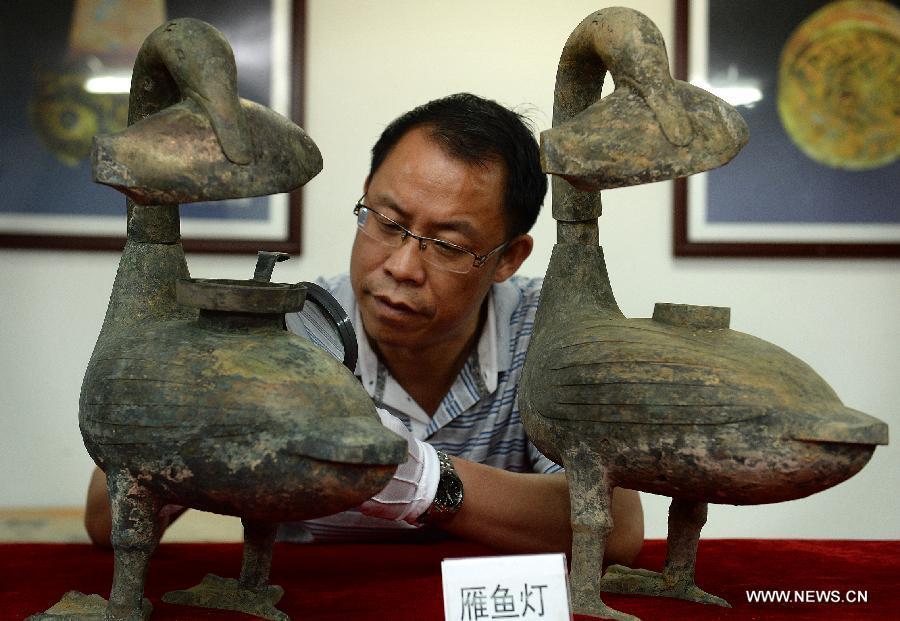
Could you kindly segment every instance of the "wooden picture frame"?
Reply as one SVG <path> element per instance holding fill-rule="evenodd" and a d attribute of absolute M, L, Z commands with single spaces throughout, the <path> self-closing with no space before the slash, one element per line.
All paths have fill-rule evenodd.
<path fill-rule="evenodd" d="M 3 117 L 0 129 L 0 148 L 19 155 L 0 164 L 0 247 L 66 250 L 122 250 L 125 238 L 125 197 L 117 191 L 91 182 L 90 165 L 83 155 L 76 161 L 52 151 L 49 141 L 36 128 L 36 114 L 46 81 L 43 76 L 50 73 L 54 87 L 64 82 L 66 71 L 84 71 L 85 52 L 74 69 L 72 48 L 74 8 L 78 0 L 68 3 L 46 0 L 29 3 L 8 3 L 0 7 L 0 18 L 6 24 L 15 24 L 20 33 L 11 44 L 25 47 L 16 67 L 6 69 L 20 89 L 9 89 L 0 110 Z M 188 16 L 206 20 L 222 31 L 235 50 L 240 95 L 268 106 L 302 125 L 305 28 L 305 0 L 270 0 L 266 2 L 220 2 L 216 0 L 164 0 L 166 18 Z M 259 250 L 282 251 L 296 255 L 301 252 L 302 208 L 301 190 L 289 194 L 181 207 L 182 241 L 187 253 L 254 253 Z M 71 116 L 77 102 L 68 108 L 51 108 Z M 27 32 L 38 27 L 40 34 Z"/>
<path fill-rule="evenodd" d="M 750 126 L 750 144 L 724 168 L 674 182 L 674 255 L 681 257 L 820 257 L 875 258 L 900 257 L 900 161 L 895 160 L 875 171 L 849 171 L 826 166 L 814 161 L 793 144 L 779 119 L 776 98 L 779 52 L 800 23 L 827 2 L 815 0 L 761 0 L 751 3 L 725 3 L 720 0 L 675 0 L 675 35 L 674 77 L 709 84 L 714 71 L 733 75 L 734 83 L 757 87 L 762 98 L 753 108 L 738 107 Z M 733 203 L 730 217 L 713 217 L 713 196 L 722 203 Z M 805 203 L 812 208 L 798 217 L 786 211 Z M 768 213 L 755 212 L 758 205 L 766 206 Z"/>

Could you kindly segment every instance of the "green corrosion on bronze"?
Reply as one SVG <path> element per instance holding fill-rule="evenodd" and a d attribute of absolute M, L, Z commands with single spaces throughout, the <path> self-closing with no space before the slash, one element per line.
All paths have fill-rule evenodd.
<path fill-rule="evenodd" d="M 771 343 L 729 329 L 730 312 L 727 308 L 658 303 L 651 319 L 627 319 L 619 309 L 609 281 L 597 224 L 601 211 L 600 190 L 682 177 L 723 165 L 737 154 L 749 137 L 745 123 L 731 106 L 701 89 L 670 78 L 663 39 L 650 19 L 631 9 L 611 8 L 589 15 L 572 33 L 561 54 L 555 94 L 554 127 L 541 135 L 543 169 L 553 175 L 553 212 L 559 236 L 546 273 L 533 336 L 523 369 L 519 405 L 528 436 L 544 454 L 565 467 L 570 489 L 573 544 L 570 582 L 574 612 L 606 618 L 635 619 L 602 603 L 601 591 L 665 596 L 727 606 L 726 602 L 693 584 L 697 545 L 709 503 L 750 504 L 778 502 L 807 496 L 848 479 L 867 463 L 877 445 L 888 443 L 885 423 L 844 406 L 831 388 L 806 364 Z M 606 539 L 613 528 L 609 497 L 614 486 L 671 496 L 667 560 L 662 573 L 614 567 L 600 580 Z M 607 69 L 615 81 L 615 92 L 601 99 L 600 92 Z"/>
<path fill-rule="evenodd" d="M 273 263 L 286 257 L 272 253 L 258 265 L 255 279 L 244 281 L 200 281 L 190 279 L 180 238 L 178 204 L 293 191 L 321 171 L 323 158 L 304 130 L 270 110 L 237 97 L 235 65 L 230 47 L 219 32 L 197 19 L 169 21 L 149 35 L 139 53 L 133 75 L 128 128 L 121 133 L 94 139 L 94 178 L 127 194 L 127 238 L 103 326 L 85 374 L 80 400 L 79 422 L 87 451 L 107 475 L 115 566 L 109 601 L 70 592 L 58 605 L 32 619 L 100 619 L 130 621 L 149 618 L 152 608 L 142 597 L 148 565 L 162 534 L 160 510 L 169 503 L 241 517 L 245 528 L 244 558 L 239 580 L 208 579 L 198 588 L 173 593 L 168 601 L 242 611 L 269 619 L 287 620 L 288 616 L 274 608 L 282 590 L 267 583 L 277 522 L 323 516 L 356 506 L 382 489 L 406 454 L 406 442 L 382 426 L 373 403 L 351 372 L 326 352 L 283 329 L 283 313 L 301 310 L 307 292 L 304 284 L 288 285 L 268 282 Z"/>

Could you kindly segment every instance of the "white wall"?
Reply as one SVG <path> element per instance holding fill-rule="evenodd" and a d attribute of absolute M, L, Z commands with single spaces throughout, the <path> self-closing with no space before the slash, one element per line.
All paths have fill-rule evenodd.
<path fill-rule="evenodd" d="M 585 16 L 603 4 L 588 1 L 542 2 L 458 0 L 454 2 L 308 0 L 308 59 L 306 69 L 306 127 L 325 155 L 325 171 L 305 189 L 304 255 L 278 267 L 279 278 L 288 282 L 344 270 L 353 232 L 350 213 L 367 169 L 368 149 L 386 123 L 402 111 L 436 96 L 466 90 L 530 110 L 539 130 L 549 127 L 556 60 L 569 31 Z M 900 395 L 900 265 L 897 261 L 672 259 L 671 183 L 606 192 L 601 230 L 614 290 L 626 316 L 649 316 L 655 300 L 732 306 L 732 327 L 778 344 L 811 364 L 836 390 L 846 404 L 876 416 L 898 428 Z M 118 258 L 115 253 L 24 251 L 0 251 L 0 352 L 0 507 L 80 505 L 91 466 L 81 443 L 76 414 L 81 378 L 103 316 Z M 900 460 L 896 446 L 878 448 L 870 464 L 856 477 L 835 488 L 801 501 L 747 508 L 712 506 L 705 537 L 897 538 L 900 534 Z M 251 256 L 188 256 L 191 272 L 198 277 L 247 277 L 255 258 Z M 554 225 L 547 208 L 535 229 L 536 250 L 523 269 L 529 275 L 542 275 L 554 240 Z M 623 2 L 647 13 L 671 42 L 674 28 L 670 1 Z M 664 537 L 667 499 L 645 496 L 648 536 Z"/>

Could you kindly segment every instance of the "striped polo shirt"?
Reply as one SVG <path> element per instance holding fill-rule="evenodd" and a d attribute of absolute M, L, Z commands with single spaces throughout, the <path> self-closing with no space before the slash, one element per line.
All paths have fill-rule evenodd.
<path fill-rule="evenodd" d="M 348 274 L 328 279 L 321 279 L 316 282 L 332 293 L 351 318 L 357 337 L 359 356 L 355 371 L 376 405 L 401 419 L 414 436 L 451 455 L 514 472 L 552 473 L 562 469 L 541 454 L 527 438 L 518 411 L 516 394 L 527 349 L 532 335 L 542 279 L 514 276 L 503 282 L 494 284 L 488 297 L 487 317 L 477 345 L 432 417 L 428 416 L 393 377 L 372 349 L 365 334 Z M 396 534 L 397 529 L 415 528 L 403 522 L 389 522 L 350 511 L 339 515 L 303 523 L 307 532 L 297 532 L 297 528 L 282 529 L 281 538 L 304 541 L 341 538 L 368 539 L 359 528 L 383 535 L 382 529 Z M 287 315 L 286 323 L 289 330 L 306 337 L 341 358 L 340 346 L 328 320 L 316 311 L 316 305 L 307 304 L 302 312 Z"/>

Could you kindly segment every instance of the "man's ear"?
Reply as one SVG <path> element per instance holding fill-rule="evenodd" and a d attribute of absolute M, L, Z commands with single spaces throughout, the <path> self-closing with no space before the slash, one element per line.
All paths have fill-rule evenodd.
<path fill-rule="evenodd" d="M 513 239 L 502 253 L 500 257 L 498 265 L 494 273 L 493 281 L 498 283 L 507 279 L 515 273 L 532 252 L 533 246 L 533 238 L 527 234 L 523 234 Z"/>

